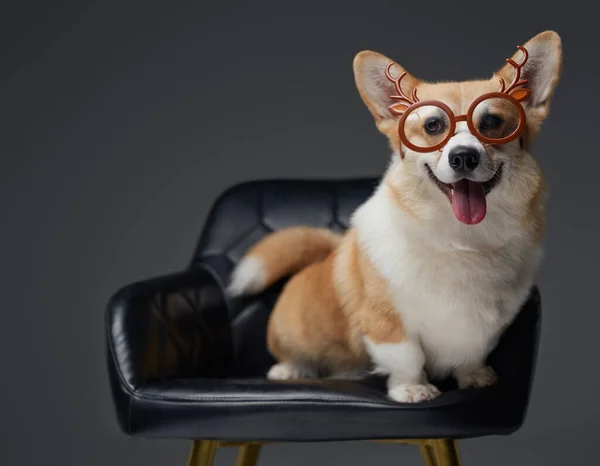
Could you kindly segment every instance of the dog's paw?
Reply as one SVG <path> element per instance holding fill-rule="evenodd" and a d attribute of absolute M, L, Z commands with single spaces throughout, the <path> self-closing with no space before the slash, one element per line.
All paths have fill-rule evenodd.
<path fill-rule="evenodd" d="M 417 403 L 434 399 L 442 393 L 434 386 L 430 384 L 421 385 L 419 384 L 401 384 L 403 385 L 398 385 L 392 388 L 388 391 L 388 396 L 394 400 L 394 401 L 406 403 Z"/>
<path fill-rule="evenodd" d="M 493 368 L 489 366 L 486 366 L 469 372 L 457 372 L 456 377 L 458 386 L 462 389 L 473 387 L 478 388 L 484 387 L 492 385 L 498 381 L 498 377 Z"/>
<path fill-rule="evenodd" d="M 308 371 L 287 362 L 283 362 L 275 364 L 271 367 L 267 374 L 267 379 L 272 380 L 295 380 L 305 378 L 311 378 L 311 374 Z"/>

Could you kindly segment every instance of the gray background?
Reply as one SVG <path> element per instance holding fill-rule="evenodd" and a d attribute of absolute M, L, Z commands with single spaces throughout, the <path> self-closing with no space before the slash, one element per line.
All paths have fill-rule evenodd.
<path fill-rule="evenodd" d="M 597 359 L 598 326 L 597 277 L 599 223 L 596 185 L 599 163 L 597 20 L 584 10 L 584 2 L 567 1 L 569 8 L 538 2 L 401 2 L 397 1 L 329 2 L 241 1 L 223 0 L 216 2 L 166 2 L 22 1 L 1 3 L 0 187 L 2 286 L 0 413 L 0 465 L 185 465 L 187 441 L 146 441 L 126 438 L 116 428 L 104 366 L 103 315 L 105 302 L 115 289 L 131 281 L 178 270 L 187 263 L 212 200 L 229 185 L 252 178 L 380 175 L 388 160 L 387 142 L 377 131 L 354 86 L 351 64 L 354 54 L 365 47 L 390 55 L 416 75 L 432 80 L 486 77 L 521 43 L 545 29 L 556 29 L 564 40 L 564 71 L 551 114 L 534 149 L 550 181 L 548 253 L 539 281 L 544 297 L 544 320 L 537 377 L 526 425 L 514 436 L 462 441 L 464 465 L 507 465 L 590 464 L 600 434 Z M 271 446 L 265 449 L 262 465 L 339 464 L 420 464 L 416 447 L 354 443 Z M 218 464 L 232 464 L 233 450 L 219 455 Z"/>

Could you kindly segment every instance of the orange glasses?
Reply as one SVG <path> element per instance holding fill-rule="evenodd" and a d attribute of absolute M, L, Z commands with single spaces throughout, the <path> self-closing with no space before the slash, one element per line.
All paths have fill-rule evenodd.
<path fill-rule="evenodd" d="M 442 149 L 455 132 L 457 122 L 465 121 L 471 133 L 486 146 L 508 143 L 519 137 L 526 123 L 525 111 L 520 102 L 525 101 L 529 96 L 531 91 L 523 87 L 528 80 L 521 80 L 521 71 L 528 58 L 528 52 L 524 47 L 518 46 L 525 56 L 519 65 L 513 59 L 506 59 L 515 69 L 515 75 L 511 84 L 506 88 L 504 79 L 500 78 L 501 88 L 496 92 L 487 93 L 480 96 L 471 103 L 466 114 L 455 116 L 449 106 L 440 101 L 434 100 L 420 101 L 417 96 L 417 90 L 413 88 L 412 97 L 406 96 L 401 87 L 401 81 L 407 73 L 403 72 L 396 80 L 391 76 L 390 70 L 394 63 L 390 63 L 385 71 L 386 78 L 394 84 L 397 95 L 390 95 L 391 100 L 399 101 L 387 107 L 393 115 L 401 115 L 398 126 L 400 140 L 408 148 L 416 152 L 431 152 Z"/>

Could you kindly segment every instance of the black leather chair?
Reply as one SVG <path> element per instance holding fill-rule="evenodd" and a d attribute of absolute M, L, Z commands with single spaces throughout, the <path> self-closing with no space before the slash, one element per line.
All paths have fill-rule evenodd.
<path fill-rule="evenodd" d="M 271 231 L 298 224 L 329 227 L 340 232 L 347 228 L 351 212 L 372 193 L 377 179 L 346 180 L 274 180 L 243 183 L 226 191 L 214 204 L 191 262 L 183 271 L 130 284 L 117 291 L 109 300 L 106 315 L 107 361 L 113 397 L 120 428 L 128 435 L 149 438 L 184 438 L 194 440 L 188 465 L 210 465 L 219 446 L 236 445 L 241 447 L 237 464 L 250 466 L 256 462 L 261 444 L 275 442 L 365 440 L 394 441 L 419 444 L 428 466 L 459 465 L 455 439 L 514 433 L 524 423 L 536 357 L 541 306 L 538 288 L 531 289 L 530 297 L 489 358 L 500 379 L 496 385 L 481 389 L 458 390 L 452 381 L 438 381 L 443 395 L 418 405 L 392 402 L 385 394 L 385 379 L 375 377 L 359 382 L 334 380 L 271 382 L 264 378 L 273 361 L 265 346 L 267 319 L 283 283 L 278 283 L 258 296 L 229 301 L 223 293 L 231 271 L 248 247 Z"/>

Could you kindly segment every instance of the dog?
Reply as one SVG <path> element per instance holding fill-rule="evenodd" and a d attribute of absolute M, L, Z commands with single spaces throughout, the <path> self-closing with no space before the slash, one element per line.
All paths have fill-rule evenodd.
<path fill-rule="evenodd" d="M 396 62 L 374 51 L 362 51 L 354 57 L 353 68 L 357 89 L 381 133 L 389 139 L 392 159 L 371 196 L 353 212 L 348 230 L 341 235 L 323 228 L 291 227 L 270 234 L 249 249 L 232 274 L 227 292 L 234 297 L 258 293 L 285 277 L 289 277 L 268 321 L 267 346 L 277 362 L 268 372 L 267 379 L 278 380 L 325 377 L 353 377 L 373 371 L 387 376 L 387 394 L 394 401 L 413 404 L 436 398 L 441 392 L 432 382 L 453 375 L 459 388 L 490 386 L 498 380 L 494 368 L 487 366 L 487 357 L 528 296 L 542 260 L 547 190 L 541 168 L 530 153 L 531 145 L 548 113 L 562 69 L 562 39 L 552 30 L 535 35 L 489 78 L 460 82 L 427 82 L 410 74 Z M 519 137 L 499 144 L 486 143 L 483 132 L 497 142 L 507 135 L 503 125 L 515 128 L 523 121 Z M 492 100 L 472 111 L 474 100 L 487 94 L 498 97 L 497 110 Z M 426 104 L 431 101 L 443 103 L 446 107 Z M 512 86 L 510 99 L 502 96 Z"/>

